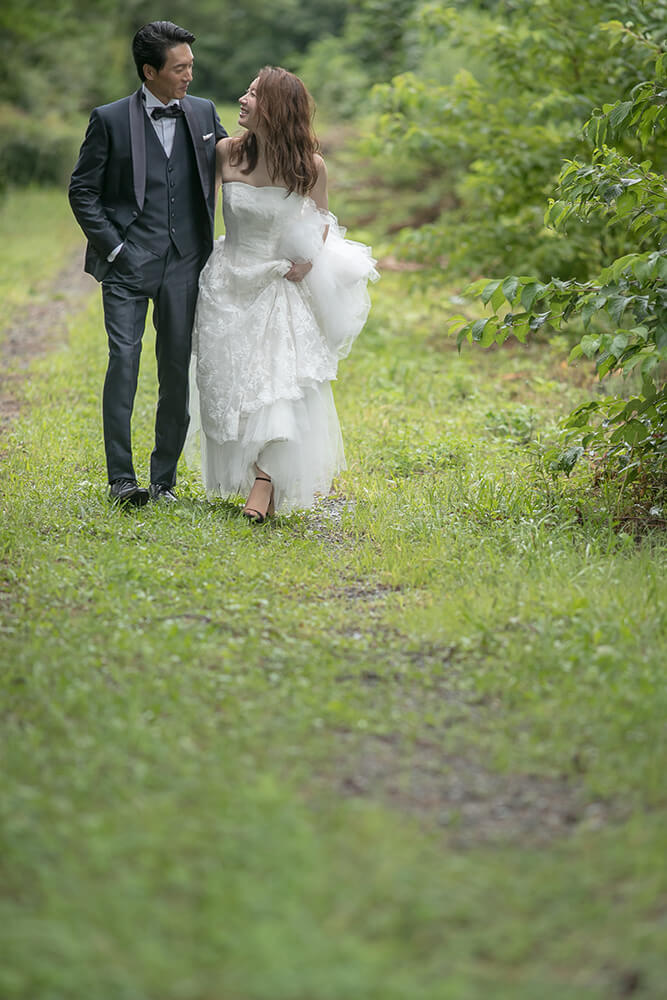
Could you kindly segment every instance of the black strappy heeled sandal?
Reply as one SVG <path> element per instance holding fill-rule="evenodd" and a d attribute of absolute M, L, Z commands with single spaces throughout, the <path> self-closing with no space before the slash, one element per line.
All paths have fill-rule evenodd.
<path fill-rule="evenodd" d="M 242 513 L 251 523 L 258 524 L 264 523 L 268 516 L 273 515 L 275 511 L 274 506 L 274 492 L 272 487 L 267 508 L 265 512 L 247 506 L 251 496 L 248 497 L 248 501 L 242 511 Z M 271 477 L 259 476 L 255 476 L 255 481 L 260 480 L 266 482 L 272 483 Z"/>

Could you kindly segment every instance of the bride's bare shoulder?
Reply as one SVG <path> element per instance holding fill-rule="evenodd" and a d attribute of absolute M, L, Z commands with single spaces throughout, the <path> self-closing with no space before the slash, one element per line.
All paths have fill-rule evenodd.
<path fill-rule="evenodd" d="M 234 137 L 224 137 L 216 142 L 216 154 L 218 159 L 224 162 L 227 161 L 232 150 L 239 140 Z"/>
<path fill-rule="evenodd" d="M 317 174 L 316 182 L 310 192 L 310 197 L 321 210 L 328 211 L 328 179 L 326 165 L 324 160 L 318 153 L 314 157 Z"/>

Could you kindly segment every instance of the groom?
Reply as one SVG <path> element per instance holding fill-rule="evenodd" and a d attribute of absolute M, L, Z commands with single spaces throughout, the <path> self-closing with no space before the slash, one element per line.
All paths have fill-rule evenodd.
<path fill-rule="evenodd" d="M 110 498 L 115 503 L 141 506 L 149 500 L 173 502 L 176 470 L 188 427 L 188 374 L 192 329 L 199 274 L 212 249 L 215 201 L 215 145 L 225 134 L 212 101 L 186 96 L 193 70 L 192 34 L 168 21 L 156 21 L 142 27 L 133 38 L 132 51 L 142 86 L 131 96 L 93 110 L 68 191 L 72 209 L 88 240 L 84 269 L 101 282 L 109 358 L 103 393 L 103 425 Z M 131 422 L 148 301 L 152 300 L 159 389 L 155 427 L 155 443 L 150 462 L 150 492 L 137 484 L 132 458 Z"/>

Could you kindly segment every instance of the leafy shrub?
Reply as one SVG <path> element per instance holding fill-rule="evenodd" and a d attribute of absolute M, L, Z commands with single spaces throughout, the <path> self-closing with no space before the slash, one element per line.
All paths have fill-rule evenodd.
<path fill-rule="evenodd" d="M 581 129 L 593 106 L 629 97 L 632 88 L 646 78 L 647 50 L 641 39 L 646 35 L 659 36 L 667 22 L 667 0 L 589 0 L 514 0 L 494 5 L 490 14 L 452 1 L 425 3 L 416 16 L 424 58 L 373 90 L 375 115 L 367 147 L 378 158 L 404 157 L 421 166 L 424 177 L 437 171 L 448 197 L 438 218 L 418 228 L 404 228 L 398 243 L 403 254 L 438 270 L 446 265 L 449 275 L 509 271 L 583 280 L 624 251 L 623 234 L 593 217 L 580 224 L 572 217 L 567 234 L 543 225 L 543 205 L 555 186 L 562 159 L 591 156 L 591 138 Z M 469 57 L 452 82 L 437 76 L 431 56 L 445 42 Z M 635 27 L 619 37 L 607 22 L 617 12 L 634 19 Z M 665 149 L 664 138 L 653 132 L 648 152 L 652 157 Z M 476 67 L 482 38 L 486 64 L 482 75 Z"/>
<path fill-rule="evenodd" d="M 663 495 L 667 482 L 667 194 L 664 177 L 648 159 L 639 162 L 622 151 L 623 143 L 632 135 L 645 147 L 667 122 L 667 55 L 648 37 L 644 43 L 657 51 L 654 78 L 635 87 L 630 100 L 610 104 L 595 112 L 584 129 L 588 140 L 597 144 L 590 161 L 567 160 L 559 177 L 558 200 L 551 200 L 544 221 L 565 233 L 572 219 L 580 224 L 594 218 L 623 231 L 625 244 L 635 244 L 635 251 L 620 256 L 588 281 L 552 279 L 544 284 L 539 278 L 513 275 L 492 281 L 480 279 L 468 289 L 494 312 L 471 323 L 460 317 L 451 321 L 458 330 L 459 347 L 465 339 L 485 346 L 502 342 L 511 334 L 523 342 L 530 333 L 546 325 L 559 329 L 577 316 L 582 322 L 582 335 L 571 351 L 569 359 L 592 358 L 600 379 L 615 373 L 638 375 L 641 388 L 628 399 L 617 396 L 591 401 L 575 409 L 564 422 L 566 449 L 552 455 L 552 470 L 569 472 L 586 450 L 601 462 L 606 473 L 623 475 L 624 483 L 637 483 L 649 494 Z M 630 29 L 619 23 L 610 26 L 621 36 Z"/>
<path fill-rule="evenodd" d="M 327 36 L 311 45 L 305 58 L 301 61 L 298 70 L 311 92 L 315 95 L 318 107 L 322 110 L 338 118 L 347 119 L 352 118 L 362 110 L 363 104 L 367 101 L 370 82 L 359 61 L 347 51 L 343 42 L 337 38 Z"/>
<path fill-rule="evenodd" d="M 10 186 L 45 185 L 56 185 L 65 183 L 73 167 L 82 135 L 81 129 L 64 123 L 53 115 L 43 120 L 31 117 L 7 105 L 0 105 L 0 191 Z"/>

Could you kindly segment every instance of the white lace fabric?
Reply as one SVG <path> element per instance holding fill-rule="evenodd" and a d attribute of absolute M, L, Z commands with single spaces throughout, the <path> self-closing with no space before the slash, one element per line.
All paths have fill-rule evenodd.
<path fill-rule="evenodd" d="M 311 200 L 280 187 L 253 187 L 240 181 L 223 184 L 223 211 L 227 236 L 219 238 L 201 275 L 194 329 L 191 374 L 191 420 L 185 458 L 192 463 L 195 439 L 200 436 L 202 479 L 209 495 L 247 494 L 255 477 L 255 462 L 273 478 L 277 511 L 311 506 L 316 495 L 328 493 L 333 477 L 346 466 L 341 435 L 330 383 L 336 376 L 338 359 L 346 355 L 366 320 L 370 303 L 366 285 L 378 276 L 368 248 L 347 240 L 332 214 L 320 212 Z M 288 282 L 284 277 L 296 257 L 313 260 L 313 268 L 303 282 Z M 329 230 L 324 245 L 321 240 L 326 226 Z"/>

